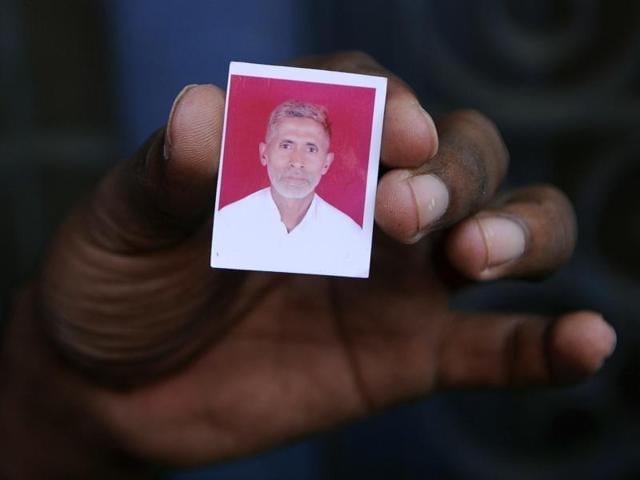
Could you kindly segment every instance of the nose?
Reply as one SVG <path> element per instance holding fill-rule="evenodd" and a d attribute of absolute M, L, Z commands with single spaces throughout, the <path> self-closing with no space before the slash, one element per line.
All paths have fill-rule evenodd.
<path fill-rule="evenodd" d="M 294 167 L 301 168 L 305 167 L 304 166 L 304 156 L 302 152 L 301 152 L 299 148 L 294 148 L 290 156 L 290 165 Z"/>

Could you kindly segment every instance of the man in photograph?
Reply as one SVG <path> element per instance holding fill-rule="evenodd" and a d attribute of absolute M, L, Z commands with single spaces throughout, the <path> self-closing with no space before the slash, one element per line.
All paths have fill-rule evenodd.
<path fill-rule="evenodd" d="M 316 193 L 316 188 L 333 163 L 335 154 L 331 151 L 331 126 L 326 109 L 321 106 L 291 99 L 277 106 L 271 113 L 263 142 L 258 145 L 259 162 L 267 170 L 270 186 L 222 208 L 214 217 L 214 266 L 217 256 L 252 269 L 300 272 L 352 274 L 357 275 L 369 266 L 354 265 L 363 256 L 357 252 L 364 250 L 367 242 L 361 227 L 350 217 L 327 202 Z"/>

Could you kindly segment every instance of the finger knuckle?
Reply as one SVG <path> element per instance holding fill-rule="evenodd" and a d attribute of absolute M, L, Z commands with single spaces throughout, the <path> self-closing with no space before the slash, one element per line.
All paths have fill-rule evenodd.
<path fill-rule="evenodd" d="M 551 184 L 542 183 L 529 188 L 529 196 L 532 200 L 550 213 L 556 212 L 548 218 L 556 218 L 559 216 L 564 219 L 573 219 L 575 215 L 571 201 L 565 193 L 557 187 Z"/>
<path fill-rule="evenodd" d="M 564 192 L 554 185 L 545 183 L 538 185 L 539 195 L 548 202 L 556 205 L 564 207 L 571 208 L 571 203 L 567 196 Z"/>
<path fill-rule="evenodd" d="M 454 112 L 447 117 L 443 130 L 453 132 L 457 136 L 462 136 L 468 147 L 474 149 L 479 153 L 478 160 L 491 163 L 494 167 L 492 171 L 495 175 L 496 179 L 501 179 L 506 173 L 509 161 L 509 153 L 503 138 L 496 124 L 485 115 L 478 111 L 473 109 L 467 109 Z"/>
<path fill-rule="evenodd" d="M 355 50 L 350 50 L 342 52 L 343 58 L 347 59 L 356 64 L 362 64 L 366 65 L 377 64 L 377 61 L 368 53 L 362 50 L 354 49 Z"/>
<path fill-rule="evenodd" d="M 495 123 L 485 115 L 479 111 L 474 109 L 465 109 L 453 113 L 454 117 L 460 121 L 465 122 L 482 131 L 494 134 L 499 135 L 498 129 Z"/>
<path fill-rule="evenodd" d="M 556 187 L 550 184 L 538 184 L 528 188 L 527 202 L 537 207 L 538 212 L 533 215 L 538 218 L 540 239 L 546 246 L 546 254 L 549 258 L 549 262 L 555 266 L 566 262 L 572 254 L 577 238 L 577 231 L 575 214 L 571 203 L 566 194 Z"/>
<path fill-rule="evenodd" d="M 369 54 L 360 50 L 349 50 L 336 53 L 329 56 L 326 60 L 325 68 L 332 70 L 344 71 L 356 73 L 376 75 L 382 75 L 386 77 L 392 76 L 380 63 Z"/>

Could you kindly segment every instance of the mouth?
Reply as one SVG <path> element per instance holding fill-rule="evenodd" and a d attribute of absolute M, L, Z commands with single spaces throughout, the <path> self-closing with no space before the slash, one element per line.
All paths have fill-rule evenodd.
<path fill-rule="evenodd" d="M 305 184 L 309 183 L 306 177 L 300 176 L 293 176 L 289 175 L 291 176 L 286 176 L 282 179 L 288 183 L 301 184 Z"/>

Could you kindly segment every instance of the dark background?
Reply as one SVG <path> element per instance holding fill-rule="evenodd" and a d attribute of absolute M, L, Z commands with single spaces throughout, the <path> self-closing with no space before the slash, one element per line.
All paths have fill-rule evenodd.
<path fill-rule="evenodd" d="M 249 460 L 202 471 L 174 474 L 179 479 L 437 479 L 640 479 L 640 331 L 640 211 L 637 196 L 640 191 L 640 3 L 629 0 L 394 0 L 210 0 L 110 0 L 0 0 L 0 277 L 0 300 L 5 313 L 12 292 L 35 272 L 50 234 L 71 206 L 86 193 L 105 170 L 128 153 L 166 119 L 174 95 L 187 83 L 215 83 L 224 87 L 229 60 L 278 63 L 303 53 L 359 48 L 370 53 L 414 86 L 426 108 L 436 115 L 457 107 L 475 107 L 495 120 L 503 132 L 513 158 L 508 186 L 549 180 L 567 191 L 577 208 L 581 235 L 574 260 L 556 276 L 541 284 L 512 283 L 474 288 L 456 300 L 464 308 L 521 309 L 550 313 L 589 307 L 603 312 L 619 333 L 619 349 L 600 375 L 580 387 L 550 391 L 522 391 L 506 394 L 479 392 L 444 394 Z"/>

